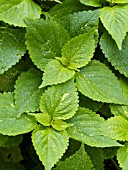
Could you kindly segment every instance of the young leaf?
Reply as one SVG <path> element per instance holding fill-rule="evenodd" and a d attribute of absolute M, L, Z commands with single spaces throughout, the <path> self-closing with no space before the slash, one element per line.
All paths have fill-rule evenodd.
<path fill-rule="evenodd" d="M 68 158 L 66 158 L 66 160 L 59 163 L 58 163 L 56 168 L 53 169 L 55 170 L 92 170 L 93 166 L 92 162 L 91 162 L 90 158 L 86 152 L 85 151 L 83 143 L 81 147 L 75 154 L 74 154 Z"/>
<path fill-rule="evenodd" d="M 25 43 L 25 39 L 24 34 L 25 34 L 24 30 L 20 29 L 5 28 L 1 28 L 0 31 L 0 62 L 0 74 L 1 74 L 5 71 L 6 71 L 14 65 L 19 61 L 21 57 L 26 51 Z"/>
<path fill-rule="evenodd" d="M 88 97 L 94 100 L 100 101 L 108 103 L 122 104 L 126 104 L 125 97 L 120 86 L 120 84 L 116 77 L 115 76 L 109 69 L 108 67 L 98 61 L 94 60 L 92 60 L 89 64 L 80 70 L 81 71 L 76 74 L 76 82 L 78 90 L 83 94 Z"/>
<path fill-rule="evenodd" d="M 117 152 L 117 159 L 120 166 L 123 170 L 127 170 L 128 166 L 128 142 L 126 142 L 124 146 L 120 147 Z"/>
<path fill-rule="evenodd" d="M 106 136 L 108 136 L 110 138 L 122 141 L 128 140 L 128 120 L 121 116 L 116 116 L 112 117 L 108 119 L 107 120 L 106 124 L 104 125 L 104 129 L 108 129 L 107 130 L 107 131 L 105 130 Z"/>
<path fill-rule="evenodd" d="M 84 11 L 80 12 L 67 15 L 61 19 L 61 22 L 60 20 L 61 25 L 63 25 L 70 35 L 71 38 L 75 38 L 73 37 L 80 35 L 78 34 L 89 33 L 94 27 L 96 28 L 98 27 L 99 19 L 100 10 L 96 10 L 92 11 L 90 10 L 88 11 Z"/>
<path fill-rule="evenodd" d="M 0 0 L 0 20 L 4 20 L 3 21 L 12 25 L 21 27 L 25 27 L 26 25 L 24 21 L 25 18 L 36 19 L 36 18 L 40 18 L 41 10 L 41 8 L 35 3 L 31 0 L 8 0 L 10 1 L 6 0 Z"/>
<path fill-rule="evenodd" d="M 101 7 L 104 0 L 88 0 L 90 1 L 86 0 L 80 0 L 80 2 L 86 5 L 92 6 L 95 7 Z"/>
<path fill-rule="evenodd" d="M 103 118 L 102 118 L 97 114 L 93 112 L 90 110 L 83 108 L 79 108 L 79 109 L 75 115 L 71 119 L 67 120 L 67 122 L 74 125 L 68 128 L 67 131 L 71 138 L 72 138 L 79 141 L 83 142 L 88 145 L 90 146 L 103 147 L 116 146 L 120 146 L 120 144 L 110 138 L 106 137 L 106 132 L 103 132 L 106 130 L 106 126 L 103 130 L 103 127 L 102 127 L 105 123 Z"/>
<path fill-rule="evenodd" d="M 68 142 L 69 138 L 66 132 L 65 131 L 59 132 L 58 132 L 53 129 L 48 127 L 49 128 L 43 128 L 43 126 L 39 126 L 33 131 L 32 136 L 32 140 L 34 147 L 36 151 L 39 156 L 39 158 L 42 162 L 45 167 L 46 170 L 51 170 L 51 169 L 57 161 L 61 158 L 63 154 L 66 150 L 68 145 Z"/>
<path fill-rule="evenodd" d="M 61 55 L 61 49 L 65 43 L 69 40 L 69 36 L 66 30 L 58 23 L 54 21 L 50 20 L 45 20 L 41 19 L 39 20 L 31 21 L 27 21 L 28 24 L 26 36 L 27 41 L 26 43 L 28 51 L 29 49 L 30 56 L 32 60 L 37 66 L 39 68 L 44 71 L 46 65 L 50 60 L 55 58 L 56 57 L 60 57 Z"/>
<path fill-rule="evenodd" d="M 46 87 L 44 86 L 50 85 L 54 85 L 65 82 L 71 79 L 75 75 L 75 71 L 73 70 L 71 70 L 67 68 L 60 63 L 61 62 L 57 60 L 53 60 L 51 61 L 47 64 L 45 69 L 44 72 L 43 77 L 43 81 L 39 88 Z"/>
<path fill-rule="evenodd" d="M 25 72 L 21 74 L 16 82 L 15 89 L 15 94 L 14 99 L 15 97 L 15 103 L 20 116 L 23 112 L 32 112 L 39 111 L 39 104 L 40 98 L 44 90 L 38 88 L 42 80 L 42 73 L 35 69 L 31 69 L 27 72 Z"/>
<path fill-rule="evenodd" d="M 60 131 L 64 130 L 68 127 L 72 126 L 72 124 L 69 124 L 62 120 L 58 119 L 54 119 L 53 121 L 52 119 L 51 125 L 55 130 Z"/>
<path fill-rule="evenodd" d="M 36 121 L 31 117 L 25 114 L 24 114 L 20 117 L 18 117 L 18 113 L 14 104 L 14 102 L 13 93 L 2 93 L 4 94 L 0 94 L 0 123 L 1 121 L 0 128 L 0 133 L 4 135 L 14 136 L 20 134 L 26 133 L 30 131 L 35 127 L 36 123 Z"/>
<path fill-rule="evenodd" d="M 115 5 L 117 6 L 110 7 L 106 7 L 102 8 L 100 16 L 100 18 L 104 26 L 115 41 L 120 51 L 122 48 L 122 42 L 124 39 L 126 35 L 126 33 L 128 30 L 128 17 L 127 19 L 128 13 L 128 5 L 121 6 L 119 5 Z"/>
<path fill-rule="evenodd" d="M 86 34 L 82 34 L 78 36 L 77 36 L 66 43 L 62 49 L 62 58 L 60 58 L 61 63 L 70 69 L 75 69 L 80 68 L 88 64 L 92 57 L 95 50 L 95 45 L 94 34 L 92 33 L 84 33 Z"/>
<path fill-rule="evenodd" d="M 119 50 L 115 42 L 107 32 L 106 32 L 101 36 L 100 45 L 101 46 L 103 53 L 104 53 L 106 58 L 108 58 L 108 61 L 113 65 L 115 69 L 119 70 L 120 73 L 126 75 L 124 76 L 128 77 L 128 54 L 127 56 L 128 50 L 127 48 L 128 44 L 128 33 L 127 35 L 124 41 L 123 40 L 122 48 L 123 49 Z"/>
<path fill-rule="evenodd" d="M 76 91 L 75 85 L 73 81 L 74 80 L 69 80 L 68 82 L 54 86 L 48 88 L 43 94 L 41 98 L 40 104 L 40 108 L 43 113 L 48 114 L 53 118 L 64 119 L 62 120 L 68 119 L 73 116 L 76 112 L 78 108 L 78 93 Z"/>

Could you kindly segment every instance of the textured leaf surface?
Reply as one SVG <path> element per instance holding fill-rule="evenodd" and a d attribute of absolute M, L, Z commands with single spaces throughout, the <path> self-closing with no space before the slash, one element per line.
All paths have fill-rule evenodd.
<path fill-rule="evenodd" d="M 113 7 L 106 7 L 102 8 L 100 16 L 100 18 L 104 26 L 115 41 L 117 45 L 120 50 L 122 49 L 122 42 L 124 39 L 126 35 L 126 33 L 128 30 L 128 5 L 121 6 L 117 5 Z"/>
<path fill-rule="evenodd" d="M 5 28 L 1 28 L 0 31 L 0 74 L 1 74 L 5 71 L 6 71 L 18 62 L 21 57 L 26 51 L 25 43 L 25 39 L 24 34 L 25 34 L 24 30 L 18 29 Z"/>
<path fill-rule="evenodd" d="M 73 81 L 74 80 L 69 80 L 68 82 L 58 85 L 50 87 L 43 94 L 41 98 L 40 104 L 40 108 L 42 112 L 46 114 L 47 112 L 52 118 L 67 119 L 71 117 L 76 113 L 78 106 L 78 93 L 76 91 L 75 85 Z"/>
<path fill-rule="evenodd" d="M 31 0 L 1 0 L 0 3 L 0 20 L 3 20 L 5 22 L 15 26 L 19 26 L 20 28 L 20 26 L 25 27 L 26 25 L 24 21 L 25 18 L 29 18 L 33 19 L 40 18 L 41 10 L 41 8 L 35 3 Z"/>
<path fill-rule="evenodd" d="M 120 166 L 123 170 L 127 170 L 128 166 L 128 142 L 126 142 L 124 146 L 120 147 L 117 152 L 117 159 Z"/>
<path fill-rule="evenodd" d="M 106 137 L 104 131 L 107 129 L 102 129 L 102 127 L 105 123 L 103 118 L 101 118 L 101 117 L 90 110 L 83 108 L 79 108 L 79 109 L 75 115 L 75 116 L 68 120 L 67 122 L 73 124 L 74 126 L 68 128 L 67 131 L 69 133 L 70 137 L 76 140 L 83 142 L 88 145 L 91 146 L 101 147 L 116 146 L 120 146 L 120 144 L 116 142 L 116 141 Z"/>
<path fill-rule="evenodd" d="M 39 158 L 42 162 L 45 167 L 46 170 L 51 170 L 51 169 L 57 161 L 61 158 L 63 154 L 66 150 L 68 145 L 68 142 L 69 138 L 66 132 L 65 131 L 59 132 L 58 132 L 51 128 L 43 128 L 40 126 L 33 131 L 32 136 L 32 141 L 36 151 L 39 156 Z"/>
<path fill-rule="evenodd" d="M 28 51 L 29 49 L 30 56 L 36 66 L 42 70 L 44 70 L 46 65 L 50 60 L 55 58 L 56 57 L 60 57 L 61 55 L 61 49 L 65 43 L 69 40 L 69 36 L 67 32 L 61 25 L 54 21 L 50 20 L 45 20 L 45 21 L 41 19 L 42 20 L 29 21 L 28 24 L 26 36 L 27 41 L 26 43 Z"/>
<path fill-rule="evenodd" d="M 60 22 L 65 28 L 68 32 L 72 38 L 79 35 L 80 34 L 82 34 L 86 32 L 87 33 L 91 31 L 92 29 L 92 28 L 96 27 L 97 28 L 99 21 L 99 16 L 100 10 L 96 10 L 92 11 L 91 10 L 87 11 L 84 11 L 76 13 L 70 14 L 62 18 Z"/>
<path fill-rule="evenodd" d="M 91 162 L 90 158 L 87 154 L 84 149 L 84 145 L 82 145 L 80 149 L 74 154 L 68 158 L 64 161 L 59 163 L 58 164 L 56 168 L 53 169 L 55 170 L 92 170 L 93 166 L 92 162 Z"/>
<path fill-rule="evenodd" d="M 42 75 L 41 72 L 40 72 L 35 69 L 31 69 L 27 72 L 25 72 L 21 74 L 16 82 L 15 89 L 15 101 L 17 109 L 19 113 L 19 115 L 23 113 L 24 112 L 32 112 L 39 111 L 39 104 L 40 98 L 44 90 L 38 88 L 41 83 L 42 79 Z"/>
<path fill-rule="evenodd" d="M 106 135 L 111 138 L 114 139 L 122 141 L 128 140 L 128 120 L 121 116 L 114 116 L 116 117 L 112 117 L 108 119 L 107 118 L 107 122 L 105 126 L 105 127 L 107 130 L 106 132 L 105 130 Z"/>
<path fill-rule="evenodd" d="M 115 76 L 109 69 L 109 68 L 104 65 L 105 64 L 98 62 L 100 61 L 92 60 L 89 64 L 80 70 L 81 71 L 77 73 L 76 78 L 76 82 L 78 90 L 83 94 L 88 97 L 94 100 L 100 101 L 108 103 L 122 104 L 126 104 L 125 97 L 120 86 L 119 82 Z"/>
<path fill-rule="evenodd" d="M 11 93 L 3 93 L 5 94 L 0 94 L 0 133 L 4 135 L 14 136 L 20 134 L 26 133 L 32 130 L 34 127 L 36 123 L 36 122 L 33 118 L 29 116 L 24 114 L 20 117 L 18 117 L 18 113 L 14 104 L 13 94 Z"/>
<path fill-rule="evenodd" d="M 111 104 L 110 107 L 112 114 L 114 114 L 116 116 L 122 116 L 126 118 L 128 118 L 128 106 L 118 105 Z"/>
<path fill-rule="evenodd" d="M 102 1 L 104 0 L 88 0 L 90 1 L 86 0 L 80 0 L 80 2 L 86 5 L 97 7 L 101 7 L 102 5 Z"/>
<path fill-rule="evenodd" d="M 95 50 L 95 44 L 94 35 L 93 33 L 89 34 L 91 33 L 86 34 L 86 33 L 75 37 L 67 42 L 62 49 L 62 58 L 60 58 L 61 63 L 70 69 L 76 69 L 84 66 L 87 65 L 93 56 L 93 54 Z"/>
<path fill-rule="evenodd" d="M 44 71 L 43 78 L 43 82 L 40 86 L 40 88 L 44 87 L 48 85 L 54 85 L 65 82 L 72 78 L 73 78 L 74 74 L 75 76 L 75 71 L 73 70 L 71 70 L 67 68 L 60 63 L 61 62 L 57 60 L 53 60 L 49 62 L 46 67 Z"/>
<path fill-rule="evenodd" d="M 126 100 L 127 102 L 127 106 L 128 104 L 128 78 L 122 77 L 120 79 L 120 83 L 123 90 L 123 92 L 125 95 Z"/>
<path fill-rule="evenodd" d="M 117 3 L 128 3 L 128 0 L 107 0 L 108 2 Z"/>
<path fill-rule="evenodd" d="M 102 35 L 101 39 L 100 44 L 104 54 L 105 54 L 105 56 L 108 60 L 113 65 L 115 69 L 119 70 L 120 73 L 126 75 L 124 76 L 128 77 L 128 49 L 127 50 L 128 42 L 128 33 L 127 35 L 124 41 L 123 40 L 122 48 L 123 49 L 119 50 L 115 42 L 107 32 L 106 32 Z"/>

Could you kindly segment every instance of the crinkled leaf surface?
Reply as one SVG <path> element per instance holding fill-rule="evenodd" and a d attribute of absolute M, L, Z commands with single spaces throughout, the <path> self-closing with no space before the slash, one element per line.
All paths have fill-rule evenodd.
<path fill-rule="evenodd" d="M 117 6 L 110 7 L 106 7 L 102 8 L 100 16 L 100 18 L 104 26 L 115 41 L 117 45 L 120 50 L 122 49 L 122 42 L 124 39 L 126 35 L 126 33 L 128 30 L 128 5 L 123 5 L 125 6 L 119 5 L 115 5 Z"/>
<path fill-rule="evenodd" d="M 88 0 L 90 1 L 86 0 L 80 0 L 80 2 L 86 5 L 92 6 L 95 7 L 101 7 L 102 6 L 102 2 L 105 0 Z"/>
<path fill-rule="evenodd" d="M 127 170 L 128 166 L 128 142 L 126 142 L 124 146 L 120 147 L 117 152 L 117 159 L 120 166 L 123 170 Z"/>
<path fill-rule="evenodd" d="M 25 27 L 26 25 L 24 21 L 25 18 L 29 18 L 33 19 L 40 18 L 41 10 L 41 8 L 35 3 L 31 0 L 1 0 L 0 3 L 0 20 L 2 20 L 7 23 L 14 25 L 14 26 Z"/>
<path fill-rule="evenodd" d="M 90 158 L 86 152 L 85 153 L 84 145 L 82 145 L 80 149 L 74 154 L 68 158 L 66 158 L 66 160 L 59 163 L 58 164 L 56 168 L 53 169 L 55 170 L 92 170 L 93 166 L 92 162 L 91 162 Z"/>
<path fill-rule="evenodd" d="M 16 82 L 15 89 L 15 103 L 20 116 L 23 112 L 32 112 L 39 111 L 39 104 L 40 98 L 44 90 L 38 88 L 41 83 L 42 79 L 42 75 L 41 72 L 35 69 L 30 69 L 30 70 L 21 74 Z"/>
<path fill-rule="evenodd" d="M 26 36 L 27 41 L 26 43 L 28 51 L 29 49 L 30 56 L 32 60 L 37 66 L 39 68 L 42 70 L 44 70 L 46 65 L 50 60 L 55 58 L 56 57 L 60 57 L 61 55 L 61 49 L 65 43 L 69 40 L 69 36 L 66 30 L 58 23 L 54 21 L 50 20 L 45 20 L 41 19 L 39 20 L 31 21 L 27 21 L 28 24 Z"/>
<path fill-rule="evenodd" d="M 79 35 L 80 34 L 82 34 L 86 32 L 90 32 L 92 29 L 92 28 L 96 27 L 97 28 L 99 21 L 99 16 L 100 10 L 92 10 L 94 11 L 88 10 L 90 11 L 84 11 L 76 13 L 70 14 L 62 18 L 60 22 L 65 28 L 68 32 L 72 38 Z"/>
<path fill-rule="evenodd" d="M 108 2 L 115 3 L 128 3 L 128 0 L 107 0 Z"/>
<path fill-rule="evenodd" d="M 35 127 L 36 123 L 36 122 L 32 117 L 25 114 L 21 115 L 23 116 L 18 117 L 18 111 L 17 111 L 15 106 L 14 103 L 13 93 L 2 93 L 4 94 L 0 94 L 0 133 L 4 135 L 14 136 L 20 134 L 26 133 L 30 131 Z"/>
<path fill-rule="evenodd" d="M 104 119 L 102 118 L 97 114 L 88 109 L 84 108 L 79 108 L 79 109 L 75 115 L 70 119 L 66 122 L 73 124 L 74 126 L 69 127 L 67 130 L 67 131 L 71 138 L 72 138 L 79 141 L 83 142 L 88 145 L 90 146 L 103 147 L 116 146 L 120 146 L 120 144 L 110 138 L 107 138 L 104 131 L 107 129 L 105 128 L 104 130 L 102 126 L 105 124 Z"/>
<path fill-rule="evenodd" d="M 93 33 L 89 34 L 91 33 L 85 34 L 87 33 L 74 37 L 76 38 L 73 38 L 66 43 L 62 49 L 62 58 L 60 58 L 61 63 L 70 69 L 75 69 L 80 68 L 88 64 L 92 57 L 95 50 L 95 44 L 94 35 Z"/>
<path fill-rule="evenodd" d="M 40 104 L 40 108 L 43 113 L 48 113 L 52 118 L 67 119 L 71 117 L 76 113 L 78 106 L 78 93 L 76 91 L 75 82 L 74 84 L 73 80 L 69 80 L 68 82 L 54 86 L 48 88 L 43 94 L 41 98 Z"/>
<path fill-rule="evenodd" d="M 25 39 L 24 34 L 25 34 L 24 30 L 17 28 L 19 29 L 5 28 L 0 28 L 0 74 L 1 74 L 5 71 L 6 71 L 14 65 L 19 61 L 21 57 L 26 51 L 25 43 Z"/>
<path fill-rule="evenodd" d="M 75 71 L 73 70 L 71 70 L 62 65 L 60 61 L 56 60 L 53 60 L 49 62 L 46 67 L 44 71 L 43 77 L 43 81 L 41 85 L 40 84 L 40 88 L 44 87 L 48 85 L 54 85 L 65 82 L 72 78 L 73 78 L 74 74 L 75 76 Z"/>
<path fill-rule="evenodd" d="M 125 97 L 122 91 L 122 89 L 119 82 L 115 76 L 109 69 L 108 67 L 98 61 L 94 60 L 92 60 L 89 64 L 81 69 L 80 72 L 77 73 L 76 78 L 76 82 L 78 90 L 83 94 L 88 97 L 94 100 L 100 101 L 108 103 L 122 104 L 126 104 Z"/>
<path fill-rule="evenodd" d="M 105 123 L 104 130 L 106 127 L 107 131 L 105 129 L 106 136 L 110 137 L 110 138 L 122 141 L 128 140 L 128 119 L 123 118 L 125 117 L 119 116 L 116 116 L 112 117 L 108 119 L 107 120 L 106 125 Z"/>
<path fill-rule="evenodd" d="M 59 132 L 58 132 L 53 129 L 48 127 L 49 128 L 43 128 L 43 126 L 39 126 L 33 131 L 32 136 L 32 140 L 34 147 L 36 151 L 39 156 L 39 158 L 42 162 L 45 167 L 46 170 L 51 170 L 51 169 L 54 165 L 62 156 L 65 151 L 66 151 L 68 144 L 69 137 L 65 131 Z"/>
<path fill-rule="evenodd" d="M 108 60 L 114 67 L 116 69 L 122 74 L 124 74 L 127 78 L 128 76 L 128 49 L 127 50 L 128 42 L 128 33 L 127 36 L 125 38 L 124 42 L 123 40 L 122 48 L 123 49 L 119 50 L 115 42 L 107 32 L 105 32 L 102 36 L 100 42 L 100 43 L 102 50 L 105 55 L 105 56 Z"/>

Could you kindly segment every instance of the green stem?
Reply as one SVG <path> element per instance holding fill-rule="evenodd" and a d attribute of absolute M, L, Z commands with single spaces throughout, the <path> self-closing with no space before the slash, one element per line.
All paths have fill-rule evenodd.
<path fill-rule="evenodd" d="M 112 162 L 117 169 L 117 170 L 121 170 L 117 164 L 114 160 L 115 159 L 111 159 Z"/>

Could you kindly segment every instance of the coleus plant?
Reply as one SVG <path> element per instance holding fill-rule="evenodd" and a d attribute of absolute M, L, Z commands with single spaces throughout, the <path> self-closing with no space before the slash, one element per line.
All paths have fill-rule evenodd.
<path fill-rule="evenodd" d="M 82 170 L 97 169 L 95 170 L 104 169 L 104 160 L 116 157 L 119 165 L 123 170 L 127 170 L 128 164 L 128 156 L 127 152 L 128 148 L 128 60 L 127 52 L 128 40 L 128 0 L 66 0 L 62 2 L 58 1 L 51 2 L 40 0 L 36 1 L 28 0 L 0 0 L 0 55 L 0 92 L 0 144 L 1 148 L 0 153 L 4 153 L 3 148 L 9 148 L 16 147 L 10 151 L 19 153 L 19 159 L 8 163 L 4 156 L 0 162 L 1 167 L 13 169 L 25 169 L 22 165 L 18 164 L 21 159 L 20 151 L 18 146 L 22 142 L 23 134 L 32 132 L 32 142 L 38 156 L 44 166 L 45 170 L 63 170 L 67 169 L 71 170 L 78 169 Z M 67 154 L 72 146 L 72 140 L 74 145 L 77 140 L 80 147 L 74 149 L 75 153 Z M 114 163 L 119 170 L 119 168 L 116 162 Z"/>

